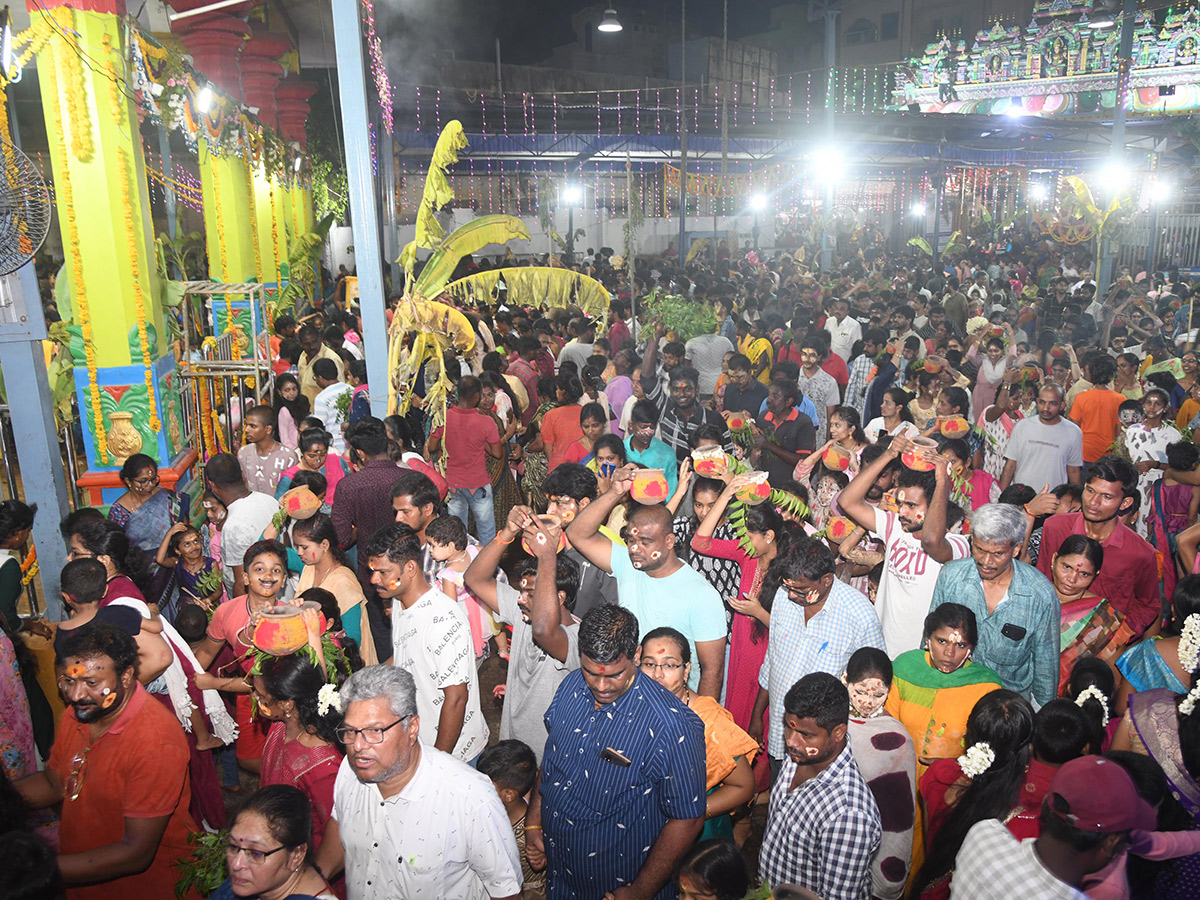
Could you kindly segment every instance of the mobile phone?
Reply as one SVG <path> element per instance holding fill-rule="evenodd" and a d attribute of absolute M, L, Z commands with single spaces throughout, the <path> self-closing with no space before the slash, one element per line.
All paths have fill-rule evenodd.
<path fill-rule="evenodd" d="M 1021 641 L 1025 636 L 1027 632 L 1026 628 L 1010 623 L 1006 623 L 1001 630 L 1002 635 L 1016 642 Z"/>
<path fill-rule="evenodd" d="M 617 467 L 615 463 L 601 463 L 599 466 L 599 474 L 605 478 L 611 478 Z"/>
<path fill-rule="evenodd" d="M 632 765 L 631 760 L 620 752 L 610 747 L 606 747 L 601 754 L 601 758 L 609 762 L 622 767 L 629 767 Z"/>

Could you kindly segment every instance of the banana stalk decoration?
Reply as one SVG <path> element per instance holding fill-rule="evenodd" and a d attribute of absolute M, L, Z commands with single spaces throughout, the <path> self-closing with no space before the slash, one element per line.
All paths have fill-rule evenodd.
<path fill-rule="evenodd" d="M 549 308 L 562 308 L 575 305 L 592 317 L 602 317 L 607 314 L 610 298 L 608 291 L 600 282 L 588 276 L 565 269 L 542 267 L 516 267 L 482 271 L 450 283 L 445 291 L 460 301 L 474 300 L 492 303 L 501 278 L 507 288 L 507 301 L 521 304 L 542 305 Z"/>
<path fill-rule="evenodd" d="M 512 239 L 529 239 L 529 232 L 518 218 L 502 215 L 479 217 L 446 236 L 434 213 L 454 198 L 446 173 L 449 166 L 458 161 L 458 151 L 468 146 L 459 121 L 448 122 L 435 148 L 418 212 L 415 239 L 403 249 L 399 262 L 405 266 L 407 290 L 393 318 L 390 329 L 388 398 L 390 413 L 406 414 L 411 405 L 415 383 L 422 366 L 436 359 L 437 379 L 426 393 L 424 405 L 434 427 L 444 425 L 447 401 L 453 386 L 445 368 L 445 352 L 452 347 L 460 356 L 473 352 L 476 337 L 467 317 L 457 309 L 433 299 L 442 295 L 460 259 L 493 243 L 503 244 Z M 418 247 L 433 250 L 419 275 L 415 275 Z M 404 346 L 411 334 L 411 347 Z"/>
<path fill-rule="evenodd" d="M 1133 211 L 1133 198 L 1127 190 L 1116 193 L 1106 209 L 1102 209 L 1096 206 L 1091 191 L 1083 180 L 1077 176 L 1069 176 L 1064 179 L 1071 191 L 1065 193 L 1064 209 L 1068 214 L 1080 217 L 1093 227 L 1100 241 L 1116 238 L 1120 231 L 1129 224 Z"/>

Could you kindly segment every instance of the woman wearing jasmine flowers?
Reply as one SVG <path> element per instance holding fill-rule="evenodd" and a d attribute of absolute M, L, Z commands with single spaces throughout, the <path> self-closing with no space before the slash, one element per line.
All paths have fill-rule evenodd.
<path fill-rule="evenodd" d="M 257 703 L 259 716 L 272 722 L 263 751 L 260 785 L 290 784 L 300 790 L 309 798 L 312 814 L 312 846 L 314 851 L 319 847 L 332 810 L 334 782 L 343 757 L 342 746 L 334 731 L 341 723 L 341 704 L 336 685 L 327 682 L 325 672 L 304 654 L 268 658 L 261 666 L 261 673 L 252 676 L 252 690 Z M 329 666 L 332 677 L 339 680 L 345 673 Z"/>
<path fill-rule="evenodd" d="M 969 830 L 978 822 L 988 819 L 1004 820 L 1018 805 L 1019 795 L 1032 754 L 1034 710 L 1026 699 L 1012 691 L 1000 689 L 986 694 L 976 704 L 967 721 L 964 753 L 960 757 L 937 760 L 921 779 L 919 789 L 926 816 L 925 843 L 927 853 L 924 863 L 914 876 L 909 896 L 930 900 L 948 899 L 955 859 Z"/>

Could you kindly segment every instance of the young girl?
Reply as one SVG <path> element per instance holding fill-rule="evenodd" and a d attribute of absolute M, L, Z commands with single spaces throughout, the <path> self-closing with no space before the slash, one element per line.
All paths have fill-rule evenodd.
<path fill-rule="evenodd" d="M 230 600 L 220 605 L 215 612 L 204 641 L 194 655 L 205 671 L 227 644 L 237 656 L 237 672 L 215 676 L 202 671 L 193 677 L 194 685 L 203 690 L 218 690 L 236 694 L 236 717 L 239 731 L 236 744 L 238 763 L 249 772 L 258 774 L 267 728 L 253 717 L 249 686 L 245 676 L 253 666 L 252 645 L 254 629 L 266 611 L 276 605 L 277 597 L 285 582 L 287 571 L 286 551 L 278 542 L 267 540 L 252 544 L 243 557 L 247 594 Z"/>
<path fill-rule="evenodd" d="M 599 469 L 595 459 L 595 443 L 607 430 L 607 418 L 603 407 L 598 403 L 593 402 L 585 405 L 581 412 L 580 423 L 584 436 L 572 444 L 566 452 L 565 461 L 578 463 L 587 467 L 594 472 Z"/>
<path fill-rule="evenodd" d="M 735 843 L 730 840 L 715 838 L 696 843 L 680 863 L 679 878 L 680 900 L 742 900 L 751 886 L 750 876 L 745 860 Z"/>
<path fill-rule="evenodd" d="M 848 471 L 851 477 L 858 472 L 861 452 L 868 444 L 867 437 L 861 425 L 861 417 L 856 409 L 846 406 L 836 406 L 829 418 L 829 430 L 830 440 L 797 464 L 793 474 L 794 479 L 800 480 L 818 463 L 822 462 L 826 451 L 832 448 L 837 448 L 850 456 Z"/>
<path fill-rule="evenodd" d="M 952 484 L 952 500 L 957 503 L 967 512 L 971 512 L 986 504 L 997 501 L 1000 493 L 998 483 L 986 470 L 973 468 L 972 462 L 973 458 L 968 443 L 964 440 L 956 438 L 943 440 L 940 452 L 952 461 L 949 468 Z"/>
<path fill-rule="evenodd" d="M 752 552 L 745 550 L 735 534 L 732 540 L 715 540 L 712 534 L 739 489 L 752 482 L 752 476 L 726 473 L 724 489 L 705 515 L 692 539 L 692 549 L 698 553 L 732 560 L 739 565 L 740 575 L 737 595 L 726 597 L 726 601 L 735 611 L 730 640 L 729 685 L 724 704 L 740 728 L 750 733 L 758 687 L 752 673 L 758 671 L 766 655 L 771 606 L 778 583 L 768 588 L 768 573 L 774 560 L 784 557 L 792 541 L 792 533 L 772 504 L 765 503 L 750 507 L 746 511 L 745 525 Z M 764 754 L 759 757 L 754 767 L 758 790 L 766 789 L 768 768 Z"/>
<path fill-rule="evenodd" d="M 201 533 L 190 525 L 178 523 L 169 529 L 158 549 L 156 561 L 159 566 L 176 569 L 176 578 L 183 602 L 197 603 L 210 615 L 221 601 L 224 592 L 219 562 L 203 554 L 203 539 Z"/>
<path fill-rule="evenodd" d="M 489 610 L 481 604 L 465 586 L 463 574 L 478 553 L 478 547 L 470 545 L 465 527 L 458 517 L 442 514 L 426 526 L 426 536 L 431 556 L 443 565 L 439 573 L 438 585 L 447 596 L 463 605 L 470 626 L 473 646 L 477 662 L 487 658 L 486 648 L 488 641 L 497 630 Z"/>
<path fill-rule="evenodd" d="M 1092 747 L 1100 747 L 1102 753 L 1109 750 L 1113 737 L 1121 723 L 1121 717 L 1114 714 L 1114 703 L 1117 691 L 1115 677 L 1109 663 L 1094 657 L 1082 657 L 1077 659 L 1063 690 L 1063 696 L 1082 708 L 1093 722 L 1095 732 L 1092 743 Z"/>
<path fill-rule="evenodd" d="M 273 404 L 277 414 L 278 430 L 276 437 L 284 446 L 294 449 L 298 447 L 299 425 L 311 412 L 309 400 L 300 393 L 297 376 L 288 373 L 276 376 L 274 389 Z"/>

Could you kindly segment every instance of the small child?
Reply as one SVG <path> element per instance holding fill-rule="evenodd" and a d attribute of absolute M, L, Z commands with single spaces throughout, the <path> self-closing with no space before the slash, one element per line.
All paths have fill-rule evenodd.
<path fill-rule="evenodd" d="M 204 555 L 202 534 L 190 525 L 178 523 L 170 528 L 159 547 L 156 557 L 157 565 L 175 569 L 176 581 L 181 591 L 183 602 L 197 604 L 208 614 L 209 618 L 222 599 L 224 591 L 219 564 L 211 557 Z"/>
<path fill-rule="evenodd" d="M 526 744 L 518 740 L 503 740 L 483 751 L 477 762 L 477 770 L 491 779 L 494 787 L 503 803 L 512 825 L 521 860 L 524 878 L 522 897 L 531 899 L 545 897 L 545 872 L 534 871 L 529 864 L 526 853 L 525 822 L 528 795 L 535 783 L 538 767 L 536 756 Z"/>
<path fill-rule="evenodd" d="M 478 548 L 469 544 L 467 531 L 460 519 L 452 515 L 441 515 L 430 522 L 426 529 L 426 535 L 431 555 L 436 561 L 443 563 L 438 574 L 438 585 L 446 595 L 464 605 L 471 631 L 472 642 L 477 662 L 485 658 L 485 648 L 495 629 L 491 613 L 466 589 L 463 574 L 478 553 Z"/>
<path fill-rule="evenodd" d="M 749 870 L 738 847 L 730 840 L 714 838 L 698 842 L 682 860 L 679 869 L 679 885 L 682 897 L 710 897 L 716 900 L 739 900 L 746 895 L 751 886 Z M 787 897 L 816 897 L 805 891 L 801 894 L 783 894 L 781 885 L 772 896 L 780 898 Z"/>

